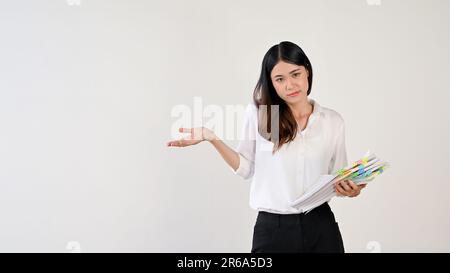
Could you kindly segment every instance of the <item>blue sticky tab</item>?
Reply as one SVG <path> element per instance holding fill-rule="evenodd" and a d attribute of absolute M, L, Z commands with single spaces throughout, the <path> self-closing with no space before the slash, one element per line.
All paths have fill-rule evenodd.
<path fill-rule="evenodd" d="M 359 167 L 358 174 L 360 174 L 364 173 L 364 166 L 363 165 L 359 165 L 358 169 Z"/>

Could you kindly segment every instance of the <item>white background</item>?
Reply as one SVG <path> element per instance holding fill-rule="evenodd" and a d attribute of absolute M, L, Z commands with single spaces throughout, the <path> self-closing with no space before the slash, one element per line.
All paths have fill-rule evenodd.
<path fill-rule="evenodd" d="M 171 128 L 176 119 L 170 115 L 175 105 L 193 106 L 194 97 L 200 97 L 205 105 L 246 105 L 251 99 L 265 52 L 273 45 L 285 40 L 299 44 L 310 58 L 315 72 L 311 96 L 324 106 L 338 111 L 346 121 L 346 139 L 349 161 L 357 160 L 368 148 L 391 163 L 391 168 L 378 178 L 357 198 L 334 200 L 331 204 L 343 235 L 347 252 L 446 252 L 450 251 L 450 236 L 448 160 L 450 153 L 449 90 L 450 2 L 446 0 L 380 0 L 371 5 L 365 0 L 321 1 L 136 1 L 81 0 L 71 6 L 67 0 L 30 1 L 0 1 L 0 252 L 69 252 L 68 243 L 72 241 L 84 252 L 250 252 L 256 213 L 248 206 L 249 182 L 234 175 L 209 142 L 182 149 L 166 148 L 165 143 L 171 139 Z M 366 247 L 374 240 L 377 250 Z M 237 141 L 225 141 L 234 148 Z"/>

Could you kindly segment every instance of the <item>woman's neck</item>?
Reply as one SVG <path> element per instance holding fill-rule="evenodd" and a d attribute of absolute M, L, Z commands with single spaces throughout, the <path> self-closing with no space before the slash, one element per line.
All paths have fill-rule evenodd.
<path fill-rule="evenodd" d="M 295 119 L 298 120 L 302 119 L 309 116 L 313 111 L 313 106 L 307 99 L 305 100 L 300 102 L 294 105 L 289 105 L 290 108 L 293 114 Z"/>

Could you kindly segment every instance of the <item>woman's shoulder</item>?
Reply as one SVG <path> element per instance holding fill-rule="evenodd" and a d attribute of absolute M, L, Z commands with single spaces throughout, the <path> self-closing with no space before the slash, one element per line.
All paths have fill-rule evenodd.
<path fill-rule="evenodd" d="M 258 109 L 258 107 L 254 102 L 250 102 L 246 105 L 245 110 L 245 115 L 254 119 L 256 116 L 257 118 Z"/>
<path fill-rule="evenodd" d="M 333 109 L 328 107 L 320 106 L 320 111 L 324 118 L 334 124 L 342 124 L 344 123 L 344 119 L 342 115 L 337 111 Z"/>
<path fill-rule="evenodd" d="M 249 112 L 257 112 L 258 110 L 258 108 L 256 104 L 254 103 L 256 102 L 250 102 L 247 104 L 246 111 Z"/>

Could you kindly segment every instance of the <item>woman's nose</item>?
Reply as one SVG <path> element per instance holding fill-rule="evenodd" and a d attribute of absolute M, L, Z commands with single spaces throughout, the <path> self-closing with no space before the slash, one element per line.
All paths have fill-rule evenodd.
<path fill-rule="evenodd" d="M 294 85 L 291 81 L 292 80 L 287 80 L 286 87 L 286 88 L 288 91 L 292 89 L 293 89 Z"/>

